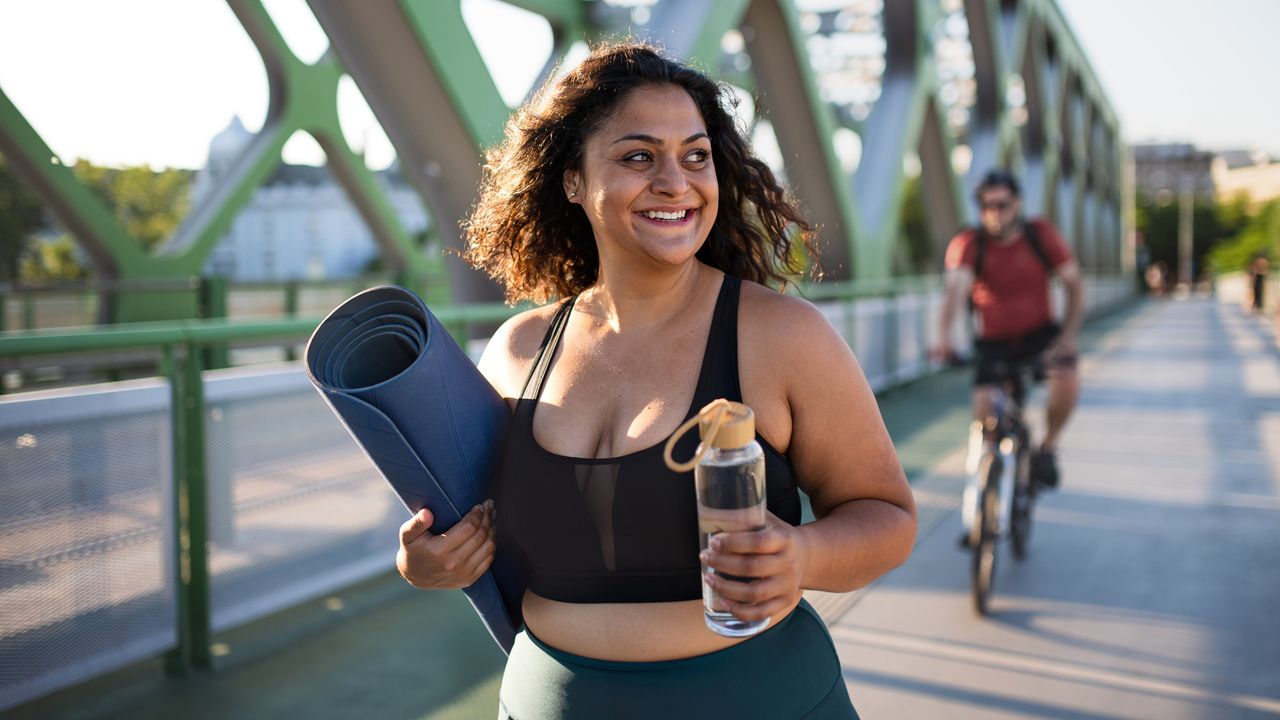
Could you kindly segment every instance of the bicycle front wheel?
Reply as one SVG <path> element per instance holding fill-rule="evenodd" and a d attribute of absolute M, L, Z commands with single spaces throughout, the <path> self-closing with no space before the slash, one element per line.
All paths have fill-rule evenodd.
<path fill-rule="evenodd" d="M 986 453 L 980 461 L 978 472 L 981 494 L 969 542 L 973 553 L 971 572 L 971 590 L 975 611 L 981 615 L 988 614 L 990 596 L 993 590 L 996 561 L 996 545 L 999 529 L 999 483 L 1002 470 L 1002 461 L 996 453 Z"/>

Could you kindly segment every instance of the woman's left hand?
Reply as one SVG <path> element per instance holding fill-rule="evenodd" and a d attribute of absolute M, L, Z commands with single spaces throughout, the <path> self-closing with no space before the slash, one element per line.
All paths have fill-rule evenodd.
<path fill-rule="evenodd" d="M 734 616 L 746 621 L 760 620 L 790 609 L 798 604 L 803 592 L 801 584 L 809 554 L 804 535 L 797 529 L 767 511 L 765 528 L 757 531 L 724 532 L 713 535 L 709 547 L 700 557 L 708 570 L 703 576 Z M 731 579 L 725 576 L 736 576 L 745 580 Z"/>

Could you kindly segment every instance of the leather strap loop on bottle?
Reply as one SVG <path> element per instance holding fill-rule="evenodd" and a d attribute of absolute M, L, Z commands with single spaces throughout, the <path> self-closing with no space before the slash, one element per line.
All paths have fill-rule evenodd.
<path fill-rule="evenodd" d="M 732 406 L 730 401 L 722 398 L 714 401 L 703 408 L 700 412 L 680 426 L 668 440 L 664 448 L 663 460 L 669 468 L 676 472 L 687 472 L 696 467 L 711 446 Z M 704 433 L 693 457 L 687 462 L 679 463 L 674 460 L 673 453 L 676 443 L 698 423 L 710 419 L 708 428 Z"/>

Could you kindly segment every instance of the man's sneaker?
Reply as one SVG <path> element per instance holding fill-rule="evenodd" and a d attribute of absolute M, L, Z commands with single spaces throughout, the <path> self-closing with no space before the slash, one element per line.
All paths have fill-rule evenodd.
<path fill-rule="evenodd" d="M 1037 485 L 1049 489 L 1058 487 L 1059 475 L 1055 452 L 1051 450 L 1045 450 L 1041 449 L 1032 454 L 1030 471 L 1032 479 Z"/>

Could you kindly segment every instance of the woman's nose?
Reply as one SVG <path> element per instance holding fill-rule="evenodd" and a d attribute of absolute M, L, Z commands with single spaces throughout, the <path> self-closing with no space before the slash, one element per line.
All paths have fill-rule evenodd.
<path fill-rule="evenodd" d="M 675 197 L 684 193 L 689 185 L 679 162 L 673 159 L 662 159 L 657 162 L 651 182 L 651 187 L 654 193 Z"/>

